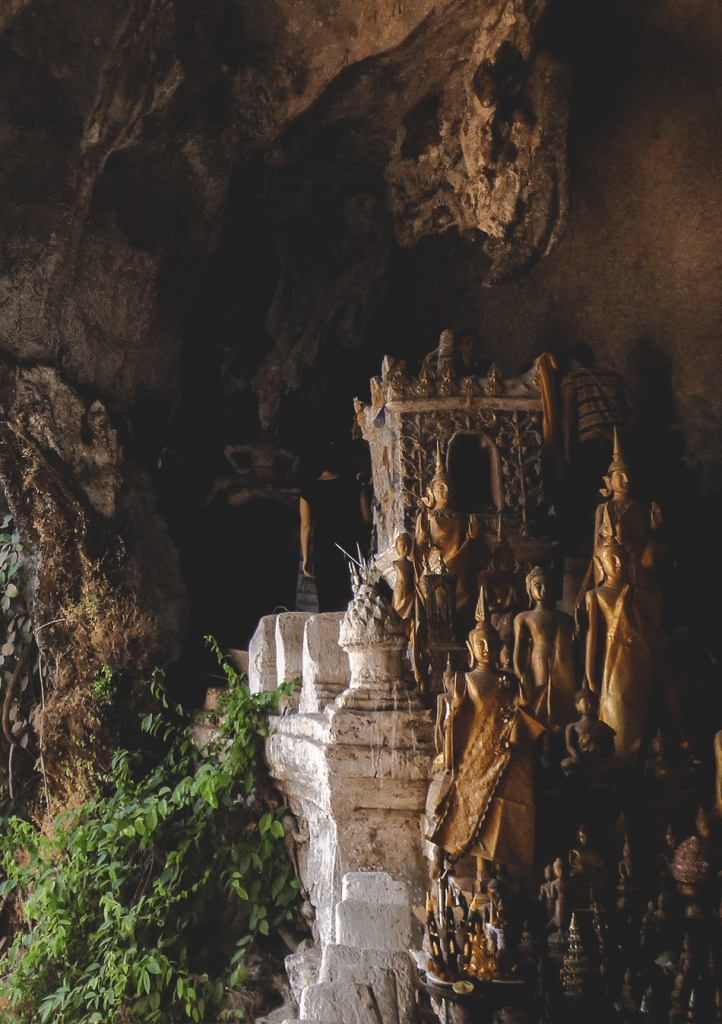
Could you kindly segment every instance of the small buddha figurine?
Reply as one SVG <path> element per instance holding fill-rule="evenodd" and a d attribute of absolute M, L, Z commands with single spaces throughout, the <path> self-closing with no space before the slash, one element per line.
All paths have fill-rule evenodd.
<path fill-rule="evenodd" d="M 536 963 L 536 947 L 533 934 L 531 931 L 529 921 L 524 920 L 521 938 L 518 945 L 518 950 L 519 958 L 526 963 L 532 965 Z"/>
<path fill-rule="evenodd" d="M 572 617 L 555 609 L 549 575 L 545 569 L 536 566 L 526 577 L 526 586 L 532 608 L 517 615 L 514 620 L 514 671 L 521 683 L 523 697 L 535 718 L 548 728 L 560 730 L 574 719 L 576 683 L 573 649 L 574 621 Z"/>
<path fill-rule="evenodd" d="M 540 887 L 539 894 L 539 902 L 543 901 L 545 905 L 546 917 L 549 922 L 552 918 L 554 913 L 554 905 L 555 899 L 552 889 L 553 869 L 553 865 L 546 865 L 544 873 L 545 880 Z"/>
<path fill-rule="evenodd" d="M 600 722 L 598 716 L 599 701 L 595 694 L 586 686 L 576 694 L 575 705 L 581 717 L 578 721 L 568 725 L 565 732 L 565 740 L 569 757 L 562 761 L 561 766 L 565 773 L 580 771 L 593 776 L 601 774 L 611 766 L 614 753 L 614 730 L 604 722 Z"/>
<path fill-rule="evenodd" d="M 487 375 L 487 393 L 491 396 L 499 396 L 503 391 L 502 374 L 500 369 L 496 364 L 492 364 L 489 369 Z"/>
<path fill-rule="evenodd" d="M 393 562 L 393 566 L 396 571 L 396 580 L 394 585 L 392 605 L 403 621 L 408 636 L 411 631 L 416 593 L 414 564 L 409 557 L 413 547 L 413 541 L 409 533 L 401 533 L 396 538 L 395 545 L 399 558 Z"/>
<path fill-rule="evenodd" d="M 635 885 L 634 876 L 634 869 L 629 841 L 626 835 L 623 851 L 623 858 L 618 862 L 619 882 L 617 889 L 618 894 L 617 906 L 620 911 L 624 911 L 625 909 L 634 905 L 639 894 L 639 887 Z"/>
<path fill-rule="evenodd" d="M 603 858 L 589 846 L 588 834 L 584 825 L 580 824 L 576 834 L 577 844 L 575 848 L 570 849 L 569 860 L 572 876 L 594 876 L 604 871 L 605 867 Z"/>
<path fill-rule="evenodd" d="M 553 866 L 554 879 L 551 884 L 551 892 L 554 903 L 553 919 L 550 921 L 559 931 L 564 932 L 568 929 L 571 918 L 571 912 L 565 863 L 558 857 Z"/>
<path fill-rule="evenodd" d="M 447 667 L 443 676 L 444 692 L 437 697 L 437 712 L 435 736 L 435 743 L 438 757 L 434 760 L 434 770 L 453 774 L 454 768 L 454 754 L 453 743 L 454 719 L 458 709 L 461 705 L 464 697 L 463 677 L 451 669 L 450 657 L 447 661 Z"/>

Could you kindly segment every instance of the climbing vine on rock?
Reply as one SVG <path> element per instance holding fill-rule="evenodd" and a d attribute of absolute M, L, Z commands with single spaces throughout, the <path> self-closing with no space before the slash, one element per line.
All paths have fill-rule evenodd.
<path fill-rule="evenodd" d="M 200 749 L 193 744 L 189 719 L 173 726 L 166 712 L 148 715 L 142 724 L 146 732 L 171 744 L 165 757 L 120 752 L 115 755 L 109 773 L 113 793 L 59 816 L 49 834 L 16 817 L 1 822 L 0 851 L 5 878 L 0 887 L 0 899 L 12 903 L 20 926 L 8 955 L 0 963 L 0 1003 L 4 1020 L 66 1024 L 104 1024 L 108 1022 L 217 1021 L 227 987 L 243 985 L 243 957 L 252 941 L 291 917 L 300 885 L 284 847 L 283 808 L 264 807 L 257 790 L 258 746 L 269 733 L 267 716 L 294 687 L 289 683 L 272 693 L 251 694 L 245 680 L 220 658 L 230 685 L 220 702 L 216 738 Z M 163 688 L 155 682 L 155 693 L 168 706 Z"/>

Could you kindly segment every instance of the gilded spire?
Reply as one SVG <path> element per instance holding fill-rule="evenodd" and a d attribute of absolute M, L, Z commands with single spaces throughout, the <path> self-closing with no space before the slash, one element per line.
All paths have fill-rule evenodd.
<path fill-rule="evenodd" d="M 614 429 L 614 445 L 613 460 L 608 469 L 608 473 L 610 474 L 616 471 L 622 471 L 628 474 L 631 468 L 627 462 L 620 446 L 617 427 L 615 424 Z"/>

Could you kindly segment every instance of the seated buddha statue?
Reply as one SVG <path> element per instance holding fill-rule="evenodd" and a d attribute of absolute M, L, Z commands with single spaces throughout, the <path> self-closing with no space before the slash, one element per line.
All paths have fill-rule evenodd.
<path fill-rule="evenodd" d="M 477 594 L 476 579 L 482 544 L 478 534 L 477 522 L 474 517 L 456 508 L 451 478 L 444 465 L 439 444 L 437 448 L 436 472 L 423 499 L 416 521 L 414 550 L 418 578 L 426 571 L 437 572 L 444 571 L 456 577 L 455 623 L 458 635 L 468 629 L 474 618 L 474 604 Z"/>

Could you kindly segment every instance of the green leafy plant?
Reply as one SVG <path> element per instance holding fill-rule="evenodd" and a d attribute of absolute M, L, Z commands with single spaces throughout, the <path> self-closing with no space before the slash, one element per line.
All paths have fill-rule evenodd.
<path fill-rule="evenodd" d="M 219 1013 L 225 985 L 240 987 L 244 979 L 243 958 L 251 942 L 291 917 L 300 885 L 283 845 L 282 808 L 259 811 L 255 791 L 259 743 L 270 734 L 267 716 L 294 687 L 290 683 L 271 693 L 251 694 L 245 681 L 224 660 L 212 640 L 230 685 L 220 702 L 216 737 L 200 749 L 192 742 L 191 723 L 177 706 L 181 724 L 173 725 L 167 712 L 150 715 L 142 722 L 145 731 L 171 745 L 163 758 L 120 751 L 113 759 L 110 782 L 113 793 L 57 818 L 52 835 L 44 835 L 28 822 L 14 817 L 2 822 L 0 849 L 5 879 L 0 885 L 0 896 L 12 898 L 24 922 L 0 968 L 0 1002 L 4 1020 L 66 1024 L 103 1024 L 107 1022 L 208 1021 Z M 224 950 L 215 948 L 205 958 L 214 965 L 215 981 L 199 967 L 198 935 L 218 937 L 221 912 L 236 941 Z M 168 710 L 167 694 L 156 679 L 153 689 Z"/>
<path fill-rule="evenodd" d="M 113 672 L 107 664 L 102 667 L 98 676 L 91 685 L 91 689 L 98 703 L 102 706 L 108 706 L 112 705 L 115 692 L 115 685 L 113 679 Z"/>

